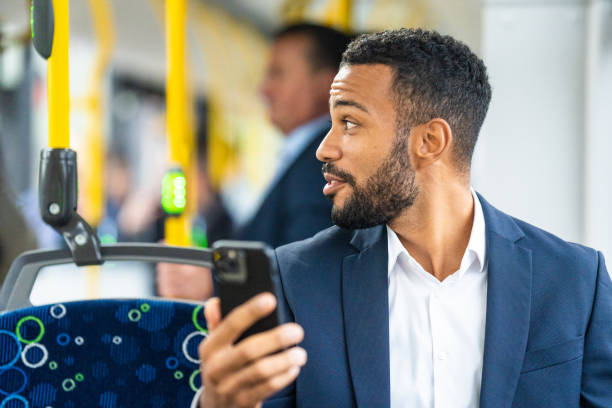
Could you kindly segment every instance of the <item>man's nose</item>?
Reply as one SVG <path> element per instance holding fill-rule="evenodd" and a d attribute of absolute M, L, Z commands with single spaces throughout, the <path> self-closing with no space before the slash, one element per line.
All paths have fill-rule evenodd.
<path fill-rule="evenodd" d="M 336 134 L 333 126 L 322 141 L 318 148 L 316 152 L 316 156 L 319 161 L 326 162 L 330 162 L 338 160 L 342 157 L 342 153 L 340 145 L 340 141 Z"/>

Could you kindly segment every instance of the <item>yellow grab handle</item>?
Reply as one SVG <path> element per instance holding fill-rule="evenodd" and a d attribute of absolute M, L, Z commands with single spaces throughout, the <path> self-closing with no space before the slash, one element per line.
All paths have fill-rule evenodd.
<path fill-rule="evenodd" d="M 69 0 L 53 0 L 54 20 L 54 31 L 52 53 L 48 60 L 47 71 L 48 115 L 48 147 L 53 148 L 69 148 L 70 144 L 69 131 L 70 100 L 69 93 L 69 4 Z"/>
<path fill-rule="evenodd" d="M 167 132 L 169 140 L 169 160 L 172 165 L 177 166 L 186 174 L 190 171 L 190 143 L 187 142 L 188 132 L 187 100 L 185 75 L 186 9 L 186 0 L 166 0 L 166 35 L 167 49 L 166 53 L 167 65 L 166 98 Z M 189 217 L 184 213 L 179 216 L 169 216 L 165 223 L 165 239 L 167 244 L 174 245 L 190 245 L 189 230 Z"/>
<path fill-rule="evenodd" d="M 186 4 L 185 0 L 166 0 L 166 32 L 167 50 L 166 54 L 167 64 L 167 81 L 166 85 L 167 111 L 167 130 L 169 138 L 169 158 L 171 162 L 181 164 L 185 163 L 187 154 L 183 141 L 186 133 L 186 100 L 185 77 L 185 30 Z"/>
<path fill-rule="evenodd" d="M 330 0 L 327 7 L 326 14 L 324 18 L 326 25 L 335 26 L 345 31 L 350 31 L 352 28 L 351 20 L 352 6 L 352 0 Z"/>

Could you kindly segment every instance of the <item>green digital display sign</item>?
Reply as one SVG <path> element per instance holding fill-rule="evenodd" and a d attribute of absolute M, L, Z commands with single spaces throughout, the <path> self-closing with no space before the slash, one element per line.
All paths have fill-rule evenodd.
<path fill-rule="evenodd" d="M 187 203 L 186 182 L 186 178 L 181 169 L 173 169 L 168 171 L 167 171 L 162 180 L 162 195 L 161 200 L 162 206 L 165 212 L 170 215 L 181 215 L 185 209 Z"/>

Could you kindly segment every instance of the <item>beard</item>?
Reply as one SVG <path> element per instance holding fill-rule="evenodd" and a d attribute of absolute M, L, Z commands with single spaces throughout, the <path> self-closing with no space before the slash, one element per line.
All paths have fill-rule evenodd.
<path fill-rule="evenodd" d="M 342 228 L 351 229 L 360 229 L 388 223 L 399 215 L 406 209 L 412 206 L 418 195 L 418 189 L 415 183 L 415 172 L 411 165 L 407 150 L 408 140 L 408 133 L 398 135 L 389 155 L 375 173 L 368 178 L 364 186 L 358 186 L 353 176 L 329 163 L 323 165 L 322 171 L 341 178 L 353 189 L 352 194 L 347 198 L 344 206 L 340 208 L 334 205 L 331 214 L 333 223 Z M 335 193 L 327 197 L 333 201 Z"/>

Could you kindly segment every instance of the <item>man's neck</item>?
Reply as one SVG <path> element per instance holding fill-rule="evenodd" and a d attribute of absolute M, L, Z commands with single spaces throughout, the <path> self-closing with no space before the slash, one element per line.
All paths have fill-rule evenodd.
<path fill-rule="evenodd" d="M 413 206 L 400 216 L 389 223 L 390 228 L 395 232 L 403 245 L 413 258 L 427 271 L 436 277 L 440 282 L 458 270 L 470 238 L 474 215 L 474 204 L 472 194 L 468 183 L 440 186 L 436 185 L 425 190 L 420 190 L 419 195 Z"/>

